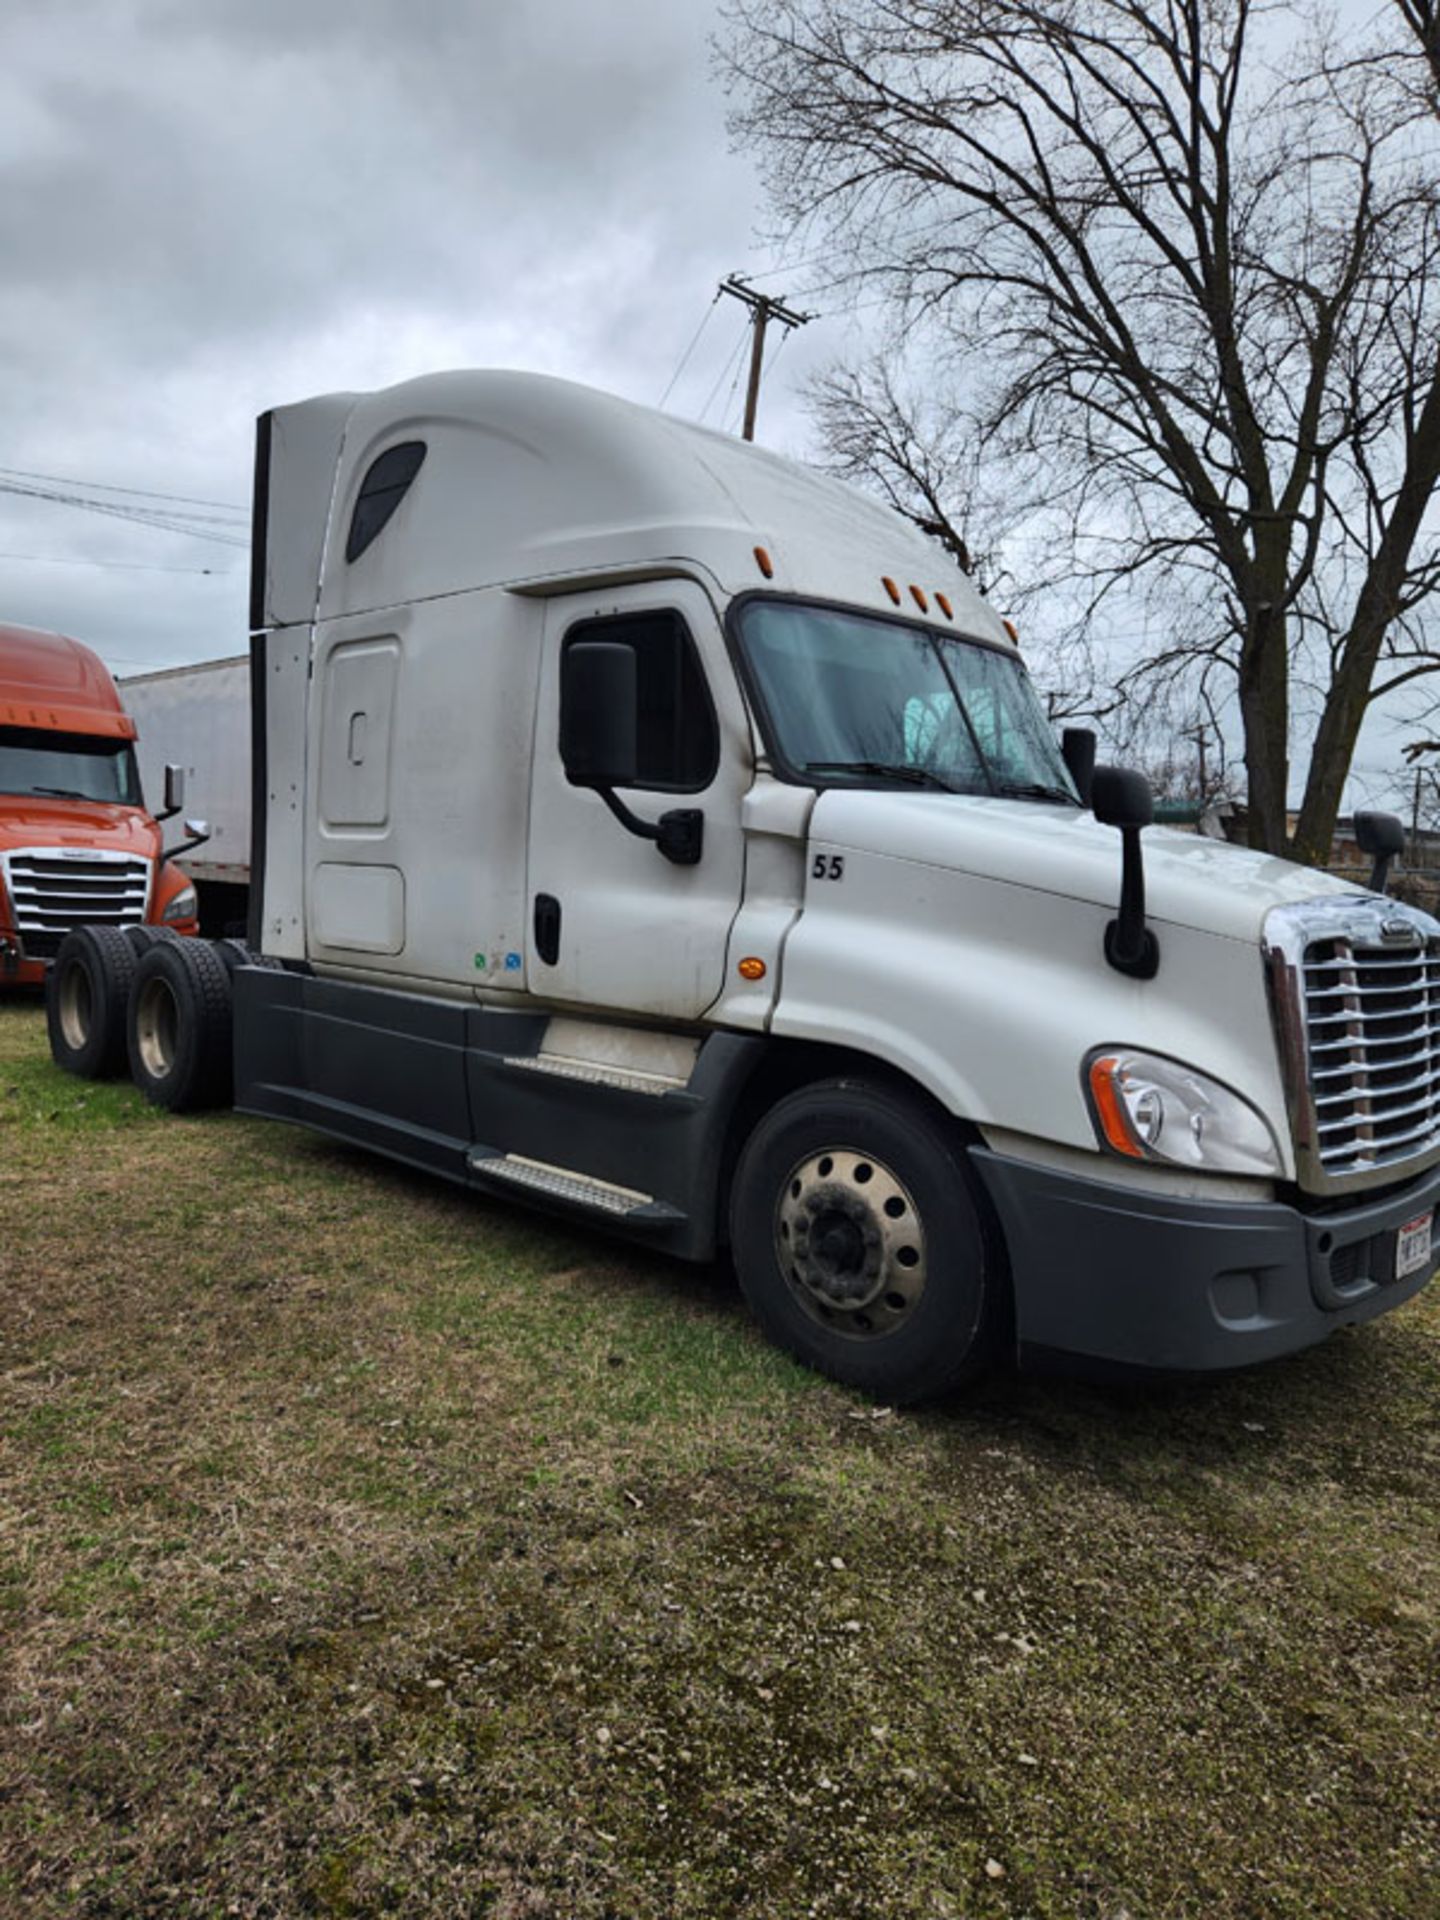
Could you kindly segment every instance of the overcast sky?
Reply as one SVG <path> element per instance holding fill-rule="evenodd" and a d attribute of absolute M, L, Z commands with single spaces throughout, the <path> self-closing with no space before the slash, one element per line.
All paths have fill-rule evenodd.
<path fill-rule="evenodd" d="M 247 541 L 254 416 L 267 407 L 327 390 L 373 387 L 445 366 L 521 366 L 587 381 L 684 414 L 736 427 L 742 402 L 746 313 L 714 289 L 734 269 L 804 303 L 807 266 L 764 243 L 765 213 L 752 166 L 727 150 L 724 97 L 709 68 L 717 0 L 55 0 L 51 0 L 0 0 L 0 620 L 56 628 L 92 643 L 119 675 L 239 652 L 247 645 Z M 787 341 L 766 377 L 759 438 L 792 454 L 810 447 L 797 391 L 807 369 L 860 352 L 859 322 L 820 297 L 818 319 Z M 55 483 L 186 496 L 171 503 L 116 491 L 101 496 L 121 509 L 206 515 L 207 540 L 6 491 Z M 1389 782 L 1399 754 L 1393 727 L 1367 727 L 1358 762 Z M 672 380 L 703 319 L 707 322 L 679 378 Z"/>
<path fill-rule="evenodd" d="M 328 390 L 372 387 L 445 366 L 519 366 L 577 378 L 652 404 L 659 400 L 709 308 L 709 321 L 667 404 L 716 425 L 738 421 L 746 314 L 736 300 L 711 305 L 718 279 L 738 268 L 777 294 L 795 290 L 774 252 L 756 241 L 764 217 L 751 166 L 727 151 L 724 97 L 709 73 L 710 0 L 511 0 L 2 0 L 0 37 L 0 484 L 27 474 L 183 496 L 236 508 L 210 527 L 232 546 L 0 491 L 0 619 L 65 630 L 95 646 L 118 673 L 238 652 L 246 645 L 246 535 L 254 416 L 268 406 Z M 803 451 L 806 425 L 793 396 L 800 372 L 843 342 L 845 324 L 831 319 L 789 341 L 766 381 L 760 437 L 788 451 Z M 165 504 L 115 493 L 116 505 L 161 510 Z"/>

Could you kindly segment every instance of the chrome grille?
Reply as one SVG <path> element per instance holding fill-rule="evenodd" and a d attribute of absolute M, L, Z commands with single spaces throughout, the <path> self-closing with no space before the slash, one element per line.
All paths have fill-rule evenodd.
<path fill-rule="evenodd" d="M 1304 961 L 1306 1020 L 1321 1166 L 1338 1172 L 1409 1155 L 1440 1137 L 1440 942 L 1406 953 L 1355 945 L 1344 939 L 1314 943 Z"/>
<path fill-rule="evenodd" d="M 1317 902 L 1272 913 L 1266 934 L 1290 1090 L 1299 1171 L 1304 1184 L 1323 1189 L 1354 1187 L 1406 1175 L 1420 1162 L 1440 1158 L 1440 925 L 1422 913 L 1386 900 L 1342 900 L 1333 905 Z"/>
<path fill-rule="evenodd" d="M 146 859 L 85 849 L 81 858 L 57 849 L 29 849 L 5 855 L 4 867 L 14 926 L 27 953 L 35 957 L 50 957 L 65 933 L 82 924 L 129 924 L 143 921 L 149 890 L 152 864 Z"/>

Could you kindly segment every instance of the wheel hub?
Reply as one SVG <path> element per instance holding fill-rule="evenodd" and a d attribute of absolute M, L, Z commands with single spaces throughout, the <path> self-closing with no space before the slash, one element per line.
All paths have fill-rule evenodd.
<path fill-rule="evenodd" d="M 924 1288 L 926 1268 L 923 1228 L 911 1196 L 893 1172 L 877 1160 L 845 1149 L 832 1149 L 808 1158 L 793 1169 L 783 1191 L 776 1217 L 776 1254 L 793 1293 L 810 1316 L 830 1328 L 865 1338 L 892 1331 L 910 1316 Z"/>
<path fill-rule="evenodd" d="M 58 1001 L 60 1024 L 66 1043 L 77 1052 L 85 1046 L 91 1035 L 94 1014 L 93 999 L 89 976 L 81 964 L 73 962 L 66 967 L 59 981 Z"/>

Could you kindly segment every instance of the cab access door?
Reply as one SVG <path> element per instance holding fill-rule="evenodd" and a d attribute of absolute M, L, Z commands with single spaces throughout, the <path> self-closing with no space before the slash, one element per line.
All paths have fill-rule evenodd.
<path fill-rule="evenodd" d="M 752 777 L 751 737 L 715 610 L 705 591 L 691 581 L 671 580 L 552 600 L 547 605 L 530 811 L 527 982 L 530 993 L 577 1006 L 679 1022 L 698 1018 L 722 991 L 728 932 L 739 907 L 744 876 L 739 802 Z M 636 700 L 635 779 L 615 796 L 638 821 L 653 825 L 673 810 L 699 813 L 700 856 L 689 864 L 667 858 L 654 841 L 627 830 L 600 792 L 579 782 L 584 770 L 566 761 L 562 730 L 564 702 L 575 697 L 576 674 L 567 671 L 567 655 L 591 641 L 633 650 Z"/>

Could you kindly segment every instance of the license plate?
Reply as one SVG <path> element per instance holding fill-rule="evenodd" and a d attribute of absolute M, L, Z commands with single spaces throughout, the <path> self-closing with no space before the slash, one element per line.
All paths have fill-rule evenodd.
<path fill-rule="evenodd" d="M 1395 1278 L 1400 1279 L 1430 1265 L 1432 1256 L 1432 1214 L 1427 1211 L 1402 1224 L 1397 1235 L 1395 1266 Z"/>

